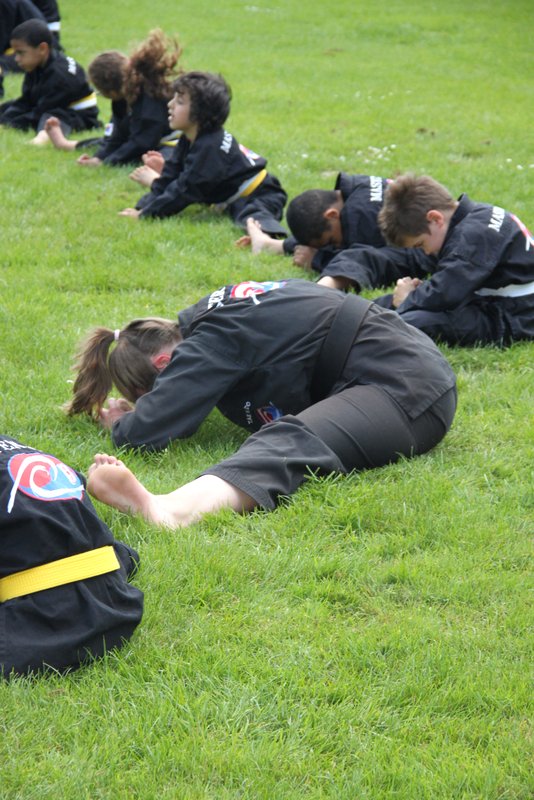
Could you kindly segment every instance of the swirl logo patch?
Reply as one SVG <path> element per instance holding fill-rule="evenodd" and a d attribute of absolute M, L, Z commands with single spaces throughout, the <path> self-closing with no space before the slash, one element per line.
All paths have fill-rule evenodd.
<path fill-rule="evenodd" d="M 264 282 L 246 281 L 233 286 L 230 293 L 230 297 L 241 299 L 254 296 L 258 294 L 262 294 L 284 286 L 287 281 L 270 281 Z"/>
<path fill-rule="evenodd" d="M 47 502 L 72 499 L 82 500 L 84 493 L 84 486 L 76 472 L 53 456 L 38 453 L 34 454 L 19 454 L 12 456 L 7 465 L 8 471 L 13 483 L 6 512 L 11 513 L 18 490 L 31 498 Z"/>

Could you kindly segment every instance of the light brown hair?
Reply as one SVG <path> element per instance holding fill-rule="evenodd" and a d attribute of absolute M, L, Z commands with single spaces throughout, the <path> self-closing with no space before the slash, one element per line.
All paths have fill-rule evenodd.
<path fill-rule="evenodd" d="M 157 99 L 169 101 L 173 93 L 172 82 L 180 72 L 176 67 L 182 51 L 176 40 L 168 37 L 159 28 L 151 31 L 146 39 L 128 56 L 116 50 L 105 51 L 94 58 L 88 68 L 90 80 L 103 95 L 108 96 L 112 92 L 125 98 L 128 104 L 132 105 L 142 91 Z"/>
<path fill-rule="evenodd" d="M 415 237 L 429 232 L 429 224 L 427 218 L 428 211 L 435 210 L 446 212 L 453 210 L 456 204 L 454 199 L 446 188 L 429 176 L 418 176 L 408 173 L 397 177 L 386 189 L 383 206 L 378 215 L 378 223 L 385 238 L 390 245 L 403 247 L 406 237 Z"/>
<path fill-rule="evenodd" d="M 128 103 L 132 104 L 142 90 L 156 99 L 170 100 L 173 93 L 172 82 L 180 72 L 175 69 L 181 54 L 181 49 L 176 39 L 166 36 L 161 29 L 153 29 L 148 36 L 130 56 L 124 84 L 125 96 Z"/>
<path fill-rule="evenodd" d="M 158 371 L 152 362 L 151 357 L 158 354 L 164 347 L 177 345 L 182 339 L 178 323 L 162 318 L 154 317 L 133 320 L 122 330 L 116 331 L 103 327 L 95 328 L 83 342 L 76 356 L 75 368 L 77 375 L 73 387 L 73 398 L 65 407 L 65 411 L 70 415 L 81 413 L 97 416 L 114 384 L 123 397 L 134 403 L 139 397 L 152 389 Z"/>

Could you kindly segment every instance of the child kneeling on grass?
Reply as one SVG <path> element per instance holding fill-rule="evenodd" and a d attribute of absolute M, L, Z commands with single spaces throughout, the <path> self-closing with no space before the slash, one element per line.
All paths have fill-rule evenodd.
<path fill-rule="evenodd" d="M 162 167 L 161 176 L 157 171 L 144 166 L 133 172 L 131 177 L 151 189 L 141 198 L 135 208 L 128 208 L 119 213 L 129 217 L 166 217 L 177 214 L 194 203 L 213 205 L 227 212 L 236 224 L 245 227 L 247 218 L 253 216 L 261 225 L 264 231 L 273 236 L 286 236 L 287 232 L 280 224 L 287 195 L 276 178 L 267 172 L 265 159 L 242 146 L 222 127 L 230 111 L 231 91 L 222 76 L 201 72 L 189 72 L 177 79 L 173 85 L 174 95 L 169 104 L 169 121 L 172 128 L 183 133 L 173 155 Z"/>
<path fill-rule="evenodd" d="M 282 497 L 293 494 L 310 475 L 368 469 L 427 452 L 443 439 L 452 422 L 456 406 L 455 376 L 435 344 L 419 330 L 404 323 L 401 317 L 368 301 L 303 280 L 262 283 L 249 282 L 220 288 L 179 314 L 177 321 L 155 318 L 135 320 L 121 330 L 96 328 L 80 352 L 73 396 L 67 412 L 96 414 L 103 427 L 110 428 L 115 445 L 163 449 L 173 440 L 191 436 L 215 406 L 234 423 L 253 433 L 236 453 L 187 484 L 166 495 L 152 495 L 116 457 L 98 454 L 88 473 L 88 490 L 98 499 L 121 510 L 140 513 L 150 522 L 175 528 L 191 524 L 206 514 L 226 507 L 238 512 L 275 508 Z M 103 406 L 114 383 L 124 397 Z"/>
<path fill-rule="evenodd" d="M 77 163 L 82 166 L 119 165 L 139 163 L 148 151 L 163 152 L 169 157 L 180 136 L 169 128 L 167 105 L 173 93 L 171 79 L 176 73 L 176 66 L 181 52 L 176 42 L 167 39 L 161 30 L 155 29 L 134 51 L 129 57 L 118 51 L 106 51 L 95 57 L 88 67 L 90 80 L 102 96 L 111 100 L 112 118 L 106 129 L 105 136 L 99 139 L 69 140 L 63 133 L 59 120 L 53 117 L 46 122 L 45 129 L 54 146 L 59 149 L 71 151 L 97 147 L 94 155 L 84 154 L 79 157 Z"/>
<path fill-rule="evenodd" d="M 57 117 L 65 134 L 73 130 L 87 130 L 98 126 L 98 110 L 96 96 L 88 83 L 83 68 L 73 59 L 58 53 L 54 48 L 52 34 L 44 21 L 31 19 L 16 27 L 12 33 L 11 45 L 14 50 L 16 62 L 26 73 L 23 83 L 21 98 L 0 104 L 0 124 L 23 130 L 35 129 L 37 133 L 31 143 L 43 144 L 49 141 L 45 126 L 47 119 L 52 116 Z"/>
<path fill-rule="evenodd" d="M 127 581 L 137 566 L 138 556 L 134 550 L 114 539 L 111 532 L 99 518 L 86 492 L 82 476 L 53 456 L 20 443 L 8 436 L 0 436 L 0 678 L 50 669 L 61 672 L 72 669 L 121 645 L 130 637 L 141 619 L 143 610 L 143 593 Z"/>

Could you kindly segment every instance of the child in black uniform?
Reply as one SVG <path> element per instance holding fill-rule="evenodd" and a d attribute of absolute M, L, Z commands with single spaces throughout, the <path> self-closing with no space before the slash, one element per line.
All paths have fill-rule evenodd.
<path fill-rule="evenodd" d="M 89 471 L 88 489 L 99 499 L 121 509 L 142 513 L 149 521 L 174 527 L 187 525 L 207 513 L 226 506 L 236 511 L 274 508 L 281 497 L 294 493 L 311 471 L 322 474 L 372 468 L 428 451 L 444 437 L 453 419 L 456 403 L 455 378 L 448 364 L 432 341 L 397 315 L 356 296 L 325 288 L 308 281 L 291 280 L 264 284 L 249 282 L 219 289 L 179 314 L 178 323 L 160 319 L 136 320 L 120 331 L 98 328 L 81 350 L 70 413 L 96 413 L 116 445 L 162 449 L 174 439 L 191 436 L 215 406 L 235 423 L 254 433 L 231 457 L 169 495 L 155 497 L 113 456 L 98 455 Z M 114 383 L 125 398 L 104 403 Z"/>
<path fill-rule="evenodd" d="M 77 161 L 81 166 L 120 165 L 138 163 L 148 151 L 157 150 L 170 155 L 178 137 L 169 127 L 167 105 L 173 93 L 171 83 L 181 51 L 175 41 L 167 39 L 161 30 L 157 29 L 150 32 L 149 36 L 129 57 L 117 51 L 107 51 L 98 55 L 89 65 L 88 70 L 90 79 L 101 95 L 112 100 L 112 117 L 104 138 L 77 141 L 66 139 L 56 118 L 50 118 L 44 127 L 55 147 L 68 151 L 97 147 L 95 155 L 82 154 Z"/>
<path fill-rule="evenodd" d="M 30 0 L 0 0 L 0 97 L 4 96 L 3 81 L 3 73 L 8 72 L 21 72 L 14 58 L 13 49 L 10 44 L 11 36 L 14 29 L 23 22 L 29 19 L 39 19 L 45 22 L 45 17 L 39 8 Z"/>
<path fill-rule="evenodd" d="M 420 248 L 437 259 L 427 281 L 414 276 L 400 279 L 392 296 L 378 299 L 381 305 L 394 307 L 405 321 L 423 330 L 432 337 L 454 345 L 495 344 L 505 346 L 514 341 L 534 339 L 534 239 L 523 223 L 514 215 L 497 206 L 473 202 L 464 194 L 456 201 L 444 186 L 428 176 L 404 175 L 395 180 L 388 189 L 378 220 L 388 241 L 397 247 Z M 331 275 L 358 282 L 360 273 L 370 267 L 378 270 L 398 257 L 393 247 L 382 250 L 355 253 L 353 259 L 334 259 L 326 269 Z"/>
<path fill-rule="evenodd" d="M 229 214 L 235 223 L 244 227 L 248 217 L 254 216 L 266 232 L 273 236 L 286 236 L 286 231 L 279 223 L 287 197 L 278 180 L 267 172 L 265 159 L 242 146 L 222 126 L 229 115 L 231 92 L 222 76 L 199 72 L 190 72 L 180 77 L 174 84 L 174 96 L 169 105 L 169 122 L 173 129 L 182 131 L 182 136 L 170 160 L 165 163 L 161 176 L 155 170 L 146 178 L 148 167 L 142 168 L 131 176 L 150 187 L 151 191 L 140 199 L 136 207 L 123 210 L 120 215 L 131 217 L 166 217 L 177 214 L 190 205 L 196 203 L 215 205 Z"/>
<path fill-rule="evenodd" d="M 98 125 L 98 111 L 96 97 L 88 83 L 83 68 L 73 59 L 57 53 L 53 47 L 52 35 L 44 21 L 33 19 L 23 23 L 12 31 L 11 44 L 14 50 L 17 63 L 26 73 L 22 87 L 21 98 L 0 105 L 0 124 L 24 130 L 33 129 L 38 133 L 31 142 L 41 145 L 49 140 L 44 128 L 47 118 L 56 116 L 66 134 L 72 129 L 80 130 L 91 129 Z"/>
<path fill-rule="evenodd" d="M 18 442 L 10 437 L 0 436 L 0 678 L 51 668 L 60 672 L 78 667 L 84 662 L 122 645 L 131 635 L 141 619 L 143 608 L 143 593 L 126 581 L 137 567 L 138 555 L 134 550 L 114 539 L 111 532 L 98 517 L 86 492 L 83 477 L 53 456 Z"/>

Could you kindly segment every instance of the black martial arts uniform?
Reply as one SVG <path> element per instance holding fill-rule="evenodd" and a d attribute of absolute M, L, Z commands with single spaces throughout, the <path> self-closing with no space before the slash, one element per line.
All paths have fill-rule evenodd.
<path fill-rule="evenodd" d="M 340 219 L 343 241 L 341 248 L 325 247 L 318 250 L 312 261 L 312 268 L 318 272 L 322 272 L 324 268 L 341 249 L 345 249 L 354 244 L 358 244 L 375 247 L 384 247 L 386 243 L 378 226 L 377 217 L 382 207 L 384 192 L 390 180 L 379 177 L 366 175 L 351 175 L 340 171 L 337 177 L 334 190 L 341 192 L 344 205 L 341 210 Z M 291 255 L 299 243 L 295 237 L 291 236 L 283 241 L 284 252 Z"/>
<path fill-rule="evenodd" d="M 60 38 L 61 20 L 59 8 L 56 0 L 33 0 L 34 3 L 42 13 L 44 16 L 49 29 L 54 37 L 54 44 L 57 49 L 62 50 L 60 43 Z"/>
<path fill-rule="evenodd" d="M 176 146 L 178 137 L 168 126 L 167 100 L 155 98 L 142 91 L 130 108 L 125 100 L 113 101 L 111 105 L 112 117 L 106 128 L 105 136 L 97 141 L 89 140 L 93 144 L 97 144 L 98 148 L 94 155 L 109 166 L 139 163 L 143 154 L 150 150 L 172 153 L 171 147 Z M 80 141 L 77 146 L 80 149 L 88 146 L 88 141 Z"/>
<path fill-rule="evenodd" d="M 61 18 L 60 15 L 58 4 L 55 0 L 33 0 L 35 5 L 39 8 L 48 23 L 59 22 Z M 55 30 L 52 27 L 51 30 Z"/>
<path fill-rule="evenodd" d="M 238 143 L 231 134 L 220 128 L 213 132 L 200 133 L 193 143 L 182 136 L 172 156 L 166 163 L 160 178 L 153 183 L 150 192 L 141 197 L 136 206 L 141 212 L 141 217 L 166 217 L 177 214 L 190 205 L 196 203 L 214 205 L 227 212 L 235 223 L 244 228 L 248 217 L 252 216 L 259 221 L 263 230 L 273 236 L 287 236 L 287 231 L 279 224 L 287 197 L 278 180 L 266 171 L 266 160 Z"/>
<path fill-rule="evenodd" d="M 0 436 L 0 677 L 37 671 L 47 667 L 60 671 L 77 668 L 85 661 L 121 645 L 130 637 L 141 619 L 143 610 L 143 593 L 126 581 L 138 564 L 138 553 L 114 539 L 111 532 L 99 518 L 86 492 L 82 476 L 52 456 L 20 443 L 7 436 Z"/>
<path fill-rule="evenodd" d="M 404 320 L 423 330 L 433 338 L 452 344 L 468 345 L 493 343 L 504 346 L 514 341 L 534 339 L 534 239 L 521 221 L 514 215 L 497 206 L 473 202 L 465 194 L 460 197 L 458 206 L 451 219 L 445 240 L 430 272 L 431 277 L 414 290 L 397 309 Z M 360 281 L 362 275 L 387 270 L 399 259 L 403 260 L 408 252 L 388 249 L 356 253 L 352 264 L 346 254 L 343 263 L 340 256 L 328 266 L 329 273 Z M 379 299 L 380 305 L 390 305 L 390 297 Z"/>
<path fill-rule="evenodd" d="M 63 130 L 66 135 L 72 130 L 85 130 L 99 126 L 96 96 L 88 82 L 83 68 L 73 59 L 51 50 L 49 58 L 45 65 L 26 74 L 22 86 L 22 94 L 20 98 L 0 105 L 0 124 L 24 130 L 33 129 L 40 132 L 49 117 L 56 116 L 60 121 Z"/>
<path fill-rule="evenodd" d="M 430 338 L 403 322 L 398 315 L 359 298 L 306 281 L 292 280 L 264 284 L 251 282 L 221 288 L 179 314 L 179 322 L 184 341 L 175 348 L 169 365 L 157 376 L 153 389 L 138 400 L 134 410 L 115 422 L 111 433 L 115 444 L 163 449 L 171 440 L 191 436 L 215 406 L 234 423 L 254 433 L 234 455 L 207 471 L 242 489 L 265 508 L 274 508 L 279 496 L 292 494 L 305 479 L 309 469 L 323 473 L 377 467 L 395 460 L 401 454 L 409 456 L 427 451 L 441 440 L 451 424 L 456 404 L 454 373 Z M 362 325 L 356 330 L 356 316 L 363 311 Z"/>

